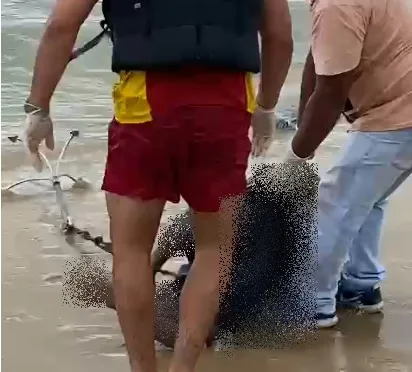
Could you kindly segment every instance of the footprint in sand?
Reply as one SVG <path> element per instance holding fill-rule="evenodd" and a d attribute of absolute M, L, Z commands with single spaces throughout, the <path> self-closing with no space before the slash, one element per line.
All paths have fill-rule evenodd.
<path fill-rule="evenodd" d="M 96 325 L 92 324 L 88 325 L 78 325 L 68 324 L 57 327 L 57 332 L 71 333 L 73 334 L 75 342 L 84 344 L 83 349 L 89 352 L 97 353 L 101 355 L 108 354 L 119 354 L 119 356 L 126 356 L 125 350 L 123 346 L 123 338 L 117 328 L 109 325 Z"/>
<path fill-rule="evenodd" d="M 42 250 L 41 256 L 42 258 L 49 259 L 68 259 L 72 256 L 70 254 L 64 253 L 60 246 L 55 245 L 53 246 L 46 246 L 42 247 L 41 252 Z"/>
<path fill-rule="evenodd" d="M 45 284 L 41 286 L 49 286 L 62 285 L 62 274 L 60 273 L 50 273 L 45 275 L 44 276 L 43 274 L 42 279 L 45 283 Z"/>
<path fill-rule="evenodd" d="M 29 314 L 28 314 L 23 311 L 17 311 L 16 313 L 10 314 L 5 314 L 3 318 L 4 321 L 9 322 L 18 322 L 20 323 L 28 321 L 37 321 L 42 319 Z"/>
<path fill-rule="evenodd" d="M 73 333 L 76 342 L 88 345 L 87 349 L 98 349 L 98 355 L 112 358 L 127 357 L 124 340 L 120 332 L 116 327 L 108 325 L 98 325 L 96 324 L 80 325 L 67 324 L 56 327 L 58 332 Z M 171 350 L 159 343 L 155 341 L 155 347 L 157 351 Z M 90 350 L 85 352 L 90 353 Z"/>
<path fill-rule="evenodd" d="M 113 358 L 117 358 L 122 357 L 124 358 L 127 357 L 126 349 L 125 347 L 125 343 L 122 343 L 121 346 L 118 347 L 124 351 L 110 352 L 104 352 L 98 354 L 101 356 Z M 167 347 L 156 341 L 154 345 L 156 351 L 169 351 L 174 349 L 172 349 Z"/>

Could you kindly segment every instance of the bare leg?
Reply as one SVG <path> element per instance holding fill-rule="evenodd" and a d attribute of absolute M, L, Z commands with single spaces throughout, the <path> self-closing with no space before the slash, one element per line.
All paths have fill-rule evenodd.
<path fill-rule="evenodd" d="M 113 244 L 113 272 L 115 301 L 117 313 L 129 356 L 132 372 L 156 372 L 156 363 L 154 345 L 154 288 L 153 273 L 150 254 L 155 240 L 165 202 L 161 200 L 142 201 L 107 193 L 106 199 L 110 222 L 111 237 Z"/>
<path fill-rule="evenodd" d="M 167 254 L 168 252 L 161 251 L 157 246 L 156 248 L 154 248 L 151 254 L 151 262 L 153 274 L 154 278 L 156 274 L 162 267 L 169 258 Z M 111 309 L 115 310 L 116 309 L 115 304 L 113 288 L 113 283 L 109 282 L 107 290 L 106 306 Z"/>
<path fill-rule="evenodd" d="M 196 256 L 182 292 L 180 307 L 180 315 L 179 334 L 175 344 L 174 353 L 169 372 L 193 372 L 201 352 L 205 345 L 207 339 L 213 330 L 217 314 L 219 310 L 219 293 L 223 294 L 226 287 L 232 259 L 234 230 L 234 221 L 239 204 L 240 196 L 222 202 L 219 213 L 195 213 L 194 217 L 196 248 Z"/>

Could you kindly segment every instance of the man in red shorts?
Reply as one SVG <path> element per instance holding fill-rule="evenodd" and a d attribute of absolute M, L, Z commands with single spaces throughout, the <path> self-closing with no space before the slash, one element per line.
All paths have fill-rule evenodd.
<path fill-rule="evenodd" d="M 250 152 L 255 156 L 264 154 L 272 140 L 275 121 L 274 109 L 290 65 L 293 47 L 289 9 L 286 0 L 180 0 L 169 6 L 160 0 L 143 1 L 125 1 L 103 0 L 103 11 L 112 36 L 113 46 L 112 70 L 120 75 L 113 89 L 114 117 L 109 128 L 108 154 L 103 186 L 107 194 L 107 203 L 114 254 L 114 284 L 116 307 L 124 336 L 133 372 L 152 372 L 156 370 L 154 343 L 154 315 L 153 306 L 154 288 L 150 256 L 166 201 L 177 202 L 182 195 L 194 212 L 196 257 L 181 298 L 181 318 L 174 356 L 170 368 L 170 372 L 193 372 L 199 355 L 212 328 L 219 306 L 219 291 L 224 290 L 232 250 L 233 224 L 238 203 L 246 185 L 245 173 Z M 41 170 L 38 155 L 39 144 L 45 139 L 48 147 L 54 147 L 52 122 L 49 117 L 50 99 L 68 63 L 79 29 L 97 1 L 93 0 L 58 0 L 49 20 L 38 51 L 30 95 L 25 106 L 28 124 L 27 141 L 35 165 Z M 261 81 L 256 104 L 251 74 L 261 71 Z M 253 133 L 252 147 L 247 133 L 252 122 Z M 260 59 L 258 32 L 261 36 L 262 55 Z"/>

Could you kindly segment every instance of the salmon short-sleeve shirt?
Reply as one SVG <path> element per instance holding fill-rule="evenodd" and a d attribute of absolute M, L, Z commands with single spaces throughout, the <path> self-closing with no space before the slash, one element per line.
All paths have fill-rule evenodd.
<path fill-rule="evenodd" d="M 406 0 L 314 0 L 311 5 L 312 21 L 312 50 L 315 66 L 316 74 L 329 76 L 355 70 L 356 78 L 348 97 L 357 111 L 357 119 L 353 124 L 353 129 L 365 131 L 383 131 L 401 129 L 412 127 L 412 5 Z"/>

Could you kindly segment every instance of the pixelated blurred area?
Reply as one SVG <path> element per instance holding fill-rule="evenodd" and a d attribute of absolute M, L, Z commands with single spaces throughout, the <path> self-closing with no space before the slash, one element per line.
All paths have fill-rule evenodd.
<path fill-rule="evenodd" d="M 228 340 L 230 347 L 265 348 L 279 348 L 304 339 L 314 331 L 315 297 L 314 277 L 316 246 L 316 210 L 319 179 L 316 164 L 291 165 L 285 164 L 262 164 L 253 169 L 238 222 L 238 235 L 236 239 L 234 266 L 231 276 L 231 286 L 221 306 L 216 337 L 221 340 Z M 178 319 L 178 296 L 179 286 L 170 283 L 158 288 L 156 303 L 158 316 L 156 326 L 158 340 L 169 346 L 173 345 Z M 194 242 L 189 212 L 175 219 L 162 230 L 159 240 L 159 249 L 183 252 L 194 252 Z"/>
<path fill-rule="evenodd" d="M 235 241 L 234 267 L 231 273 L 230 286 L 222 302 L 215 332 L 210 336 L 231 347 L 268 349 L 279 348 L 304 340 L 314 331 L 315 299 L 314 273 L 316 260 L 316 210 L 319 179 L 316 164 L 262 164 L 253 169 L 237 223 L 237 235 Z M 63 285 L 66 302 L 81 307 L 114 307 L 112 290 L 110 274 L 102 257 L 95 256 L 84 256 L 67 262 Z M 178 327 L 179 295 L 186 276 L 179 276 L 174 280 L 163 280 L 157 284 L 155 301 L 156 319 L 155 330 L 156 340 L 169 347 L 173 347 Z M 167 256 L 185 256 L 191 263 L 194 258 L 194 240 L 190 214 L 189 210 L 183 214 L 176 216 L 159 232 L 158 249 L 165 251 Z"/>
<path fill-rule="evenodd" d="M 255 348 L 279 348 L 306 338 L 314 330 L 315 300 L 315 288 L 314 277 L 316 250 L 316 225 L 317 193 L 319 181 L 316 164 L 263 164 L 254 168 L 239 223 L 235 257 L 230 289 L 222 306 L 219 328 L 220 338 L 225 338 L 226 333 L 231 335 L 231 343 L 240 347 Z"/>
<path fill-rule="evenodd" d="M 103 257 L 92 255 L 84 255 L 84 256 L 72 258 L 71 260 L 66 261 L 63 278 L 63 302 L 68 305 L 85 308 L 96 307 L 106 307 L 107 301 L 110 295 L 111 283 L 111 275 L 107 268 L 106 261 Z"/>

